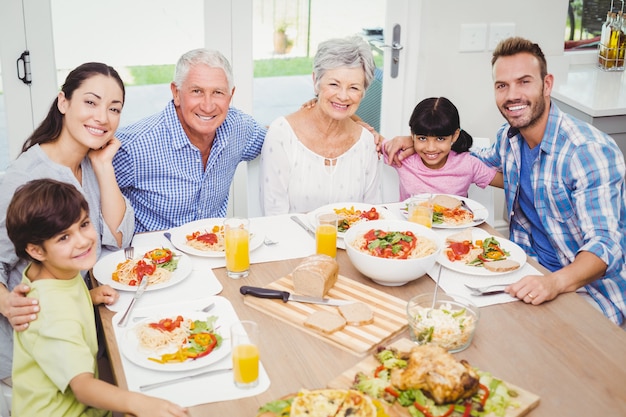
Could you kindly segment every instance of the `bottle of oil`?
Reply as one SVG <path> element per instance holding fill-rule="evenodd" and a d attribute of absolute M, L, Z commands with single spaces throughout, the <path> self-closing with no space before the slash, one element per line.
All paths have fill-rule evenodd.
<path fill-rule="evenodd" d="M 618 69 L 623 70 L 625 62 L 626 42 L 626 17 L 622 11 L 619 12 L 620 30 L 618 39 L 617 60 L 616 67 L 617 65 Z"/>
<path fill-rule="evenodd" d="M 612 13 L 615 15 L 611 23 L 610 30 L 609 45 L 607 51 L 607 68 L 615 70 L 623 69 L 623 60 L 624 60 L 622 48 L 624 43 L 624 33 L 622 30 L 623 13 L 621 11 L 617 13 Z M 620 66 L 619 60 L 620 52 L 622 57 Z"/>
<path fill-rule="evenodd" d="M 615 67 L 617 59 L 617 51 L 621 29 L 621 25 L 617 17 L 617 13 L 612 13 L 611 19 L 611 23 L 609 29 L 609 35 L 607 49 L 607 68 L 610 69 Z"/>
<path fill-rule="evenodd" d="M 607 49 L 609 46 L 610 33 L 610 29 L 612 21 L 612 14 L 610 10 L 607 13 L 607 17 L 601 28 L 601 35 L 599 44 L 598 57 L 598 64 L 603 68 L 607 68 L 607 63 L 608 53 Z"/>

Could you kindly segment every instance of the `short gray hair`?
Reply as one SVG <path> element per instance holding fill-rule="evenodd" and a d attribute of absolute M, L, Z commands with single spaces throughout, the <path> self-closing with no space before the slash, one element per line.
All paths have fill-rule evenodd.
<path fill-rule="evenodd" d="M 229 91 L 232 91 L 234 85 L 232 69 L 228 60 L 219 51 L 202 48 L 196 49 L 187 52 L 180 57 L 176 65 L 174 79 L 174 83 L 179 90 L 186 79 L 191 68 L 196 65 L 203 64 L 213 68 L 220 68 L 224 70 L 229 86 Z"/>
<path fill-rule="evenodd" d="M 356 68 L 360 68 L 364 71 L 365 79 L 364 87 L 367 89 L 374 77 L 375 64 L 370 46 L 365 40 L 358 36 L 351 36 L 353 37 L 331 39 L 320 43 L 313 63 L 313 72 L 315 76 L 315 91 L 318 92 L 320 80 L 327 71 L 341 67 Z"/>

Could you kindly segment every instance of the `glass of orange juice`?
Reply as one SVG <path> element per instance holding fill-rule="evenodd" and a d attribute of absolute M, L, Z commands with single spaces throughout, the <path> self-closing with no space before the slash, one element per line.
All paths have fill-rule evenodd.
<path fill-rule="evenodd" d="M 420 224 L 430 228 L 432 227 L 433 208 L 431 203 L 432 195 L 426 193 L 412 196 L 408 204 L 408 220 L 412 222 Z"/>
<path fill-rule="evenodd" d="M 250 264 L 249 251 L 249 220 L 244 218 L 229 218 L 224 221 L 225 251 L 227 275 L 231 278 L 237 279 L 248 276 Z"/>
<path fill-rule="evenodd" d="M 258 347 L 259 335 L 259 327 L 257 323 L 253 321 L 241 321 L 233 324 L 230 329 L 231 342 L 232 346 L 232 359 L 235 385 L 240 388 L 251 388 L 258 385 L 259 375 L 259 351 Z"/>
<path fill-rule="evenodd" d="M 316 254 L 324 254 L 335 258 L 337 251 L 337 234 L 338 216 L 333 212 L 323 212 L 316 215 L 317 226 L 315 234 L 316 238 Z"/>

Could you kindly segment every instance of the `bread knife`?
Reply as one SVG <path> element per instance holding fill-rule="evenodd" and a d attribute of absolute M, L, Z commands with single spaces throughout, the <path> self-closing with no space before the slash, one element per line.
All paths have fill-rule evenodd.
<path fill-rule="evenodd" d="M 293 294 L 287 291 L 283 291 L 265 288 L 248 286 L 242 286 L 240 289 L 240 293 L 244 295 L 249 295 L 260 298 L 275 299 L 281 299 L 285 303 L 289 301 L 295 302 L 316 304 L 332 306 L 339 306 L 353 303 L 356 301 L 348 300 L 313 297 Z"/>

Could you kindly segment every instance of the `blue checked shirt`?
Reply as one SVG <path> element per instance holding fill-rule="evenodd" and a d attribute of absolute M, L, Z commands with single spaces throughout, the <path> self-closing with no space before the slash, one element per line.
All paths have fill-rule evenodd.
<path fill-rule="evenodd" d="M 606 275 L 584 287 L 599 305 L 605 315 L 615 323 L 622 324 L 626 314 L 626 207 L 625 164 L 623 155 L 612 138 L 597 129 L 562 112 L 552 102 L 546 129 L 540 147 L 540 153 L 532 168 L 531 181 L 533 185 L 535 209 L 563 267 L 572 262 L 580 250 L 593 253 L 607 264 Z M 504 187 L 507 209 L 509 214 L 511 239 L 517 243 L 531 256 L 536 258 L 531 242 L 530 225 L 519 208 L 518 194 L 522 137 L 518 130 L 506 123 L 498 132 L 496 142 L 490 147 L 478 152 L 477 156 L 488 165 L 502 170 L 504 177 Z"/>
<path fill-rule="evenodd" d="M 205 169 L 199 149 L 191 144 L 180 123 L 171 100 L 164 110 L 117 131 L 116 135 L 123 144 L 113 161 L 117 179 L 122 192 L 130 201 L 135 211 L 135 232 L 141 232 L 166 229 L 204 218 L 225 217 L 228 203 L 230 186 L 237 166 L 241 161 L 250 161 L 260 154 L 265 136 L 266 130 L 250 116 L 231 107 L 224 122 L 217 131 Z"/>

